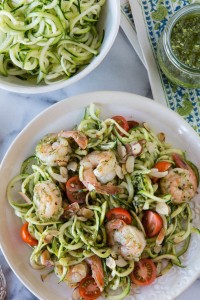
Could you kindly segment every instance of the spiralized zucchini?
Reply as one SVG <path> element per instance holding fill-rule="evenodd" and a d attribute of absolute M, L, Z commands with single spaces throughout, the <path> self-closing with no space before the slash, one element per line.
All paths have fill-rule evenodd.
<path fill-rule="evenodd" d="M 188 202 L 175 203 L 171 194 L 163 194 L 160 188 L 159 181 L 152 181 L 155 163 L 162 161 L 169 162 L 173 170 L 176 166 L 173 157 L 174 153 L 185 157 L 185 153 L 181 150 L 173 147 L 166 143 L 162 133 L 157 135 L 152 131 L 146 123 L 141 123 L 126 132 L 114 119 L 109 118 L 105 120 L 100 119 L 100 112 L 92 103 L 85 111 L 84 117 L 74 129 L 82 132 L 88 141 L 87 146 L 83 149 L 75 142 L 70 137 L 66 138 L 59 133 L 57 141 L 54 145 L 55 139 L 51 142 L 48 135 L 48 141 L 44 146 L 41 139 L 36 148 L 36 155 L 29 158 L 24 161 L 21 168 L 21 173 L 11 180 L 7 189 L 7 197 L 10 204 L 14 209 L 17 216 L 21 218 L 23 222 L 28 222 L 28 231 L 39 243 L 34 247 L 30 259 L 31 265 L 37 270 L 51 265 L 59 279 L 69 284 L 69 277 L 71 268 L 86 261 L 93 256 L 99 257 L 103 267 L 104 277 L 104 283 L 103 294 L 110 299 L 122 299 L 129 294 L 131 286 L 130 281 L 130 275 L 134 270 L 136 262 L 142 258 L 150 258 L 157 267 L 158 276 L 166 274 L 174 265 L 182 267 L 181 257 L 188 249 L 192 232 L 199 233 L 199 230 L 192 226 L 192 213 Z M 75 176 L 83 182 L 84 172 L 84 167 L 81 163 L 86 156 L 94 151 L 111 151 L 115 154 L 117 166 L 116 175 L 109 184 L 120 187 L 120 192 L 116 194 L 97 193 L 96 188 L 89 190 L 85 187 L 79 191 L 85 195 L 84 203 L 71 205 L 69 194 L 66 194 L 66 181 Z M 132 220 L 131 225 L 139 231 L 145 237 L 146 245 L 139 258 L 135 259 L 123 259 L 108 242 L 109 233 L 106 229 L 107 220 L 106 213 L 111 209 L 120 207 L 126 209 L 131 214 Z M 157 212 L 162 218 L 163 227 L 161 231 L 163 236 L 159 235 L 152 237 L 147 237 L 142 218 L 146 210 Z M 61 137 L 64 150 L 68 156 L 68 161 L 61 160 L 56 164 L 49 160 L 43 161 L 39 159 L 37 151 L 46 151 L 47 156 L 50 147 L 51 157 L 59 145 Z M 57 205 L 62 195 L 62 207 L 54 209 L 60 213 L 44 217 L 47 211 L 38 211 L 38 205 L 42 206 L 44 201 L 52 201 L 53 205 Z M 139 143 L 143 149 L 134 156 L 134 165 L 127 165 L 127 159 L 122 155 L 129 149 L 128 145 L 134 145 Z M 45 200 L 47 190 L 55 184 L 56 188 L 50 191 L 53 196 L 52 200 Z M 38 186 L 42 186 L 44 183 L 49 185 L 43 186 L 44 194 L 40 194 Z M 20 192 L 21 199 L 17 200 L 16 192 Z M 55 194 L 57 187 L 61 192 Z M 53 0 L 51 7 L 57 2 Z M 44 263 L 44 255 L 48 256 Z M 73 1 L 65 2 L 72 5 Z M 37 2 L 30 4 L 35 7 Z M 162 176 L 167 176 L 163 171 Z"/>
<path fill-rule="evenodd" d="M 103 36 L 99 34 L 96 26 L 100 15 L 101 9 L 104 4 L 105 0 L 51 0 L 20 0 L 16 1 L 8 0 L 0 2 L 0 73 L 4 76 L 12 75 L 24 80 L 36 80 L 39 84 L 43 79 L 47 85 L 58 81 L 65 80 L 73 75 L 82 67 L 90 63 L 93 56 L 98 54 L 98 50 L 101 44 Z"/>

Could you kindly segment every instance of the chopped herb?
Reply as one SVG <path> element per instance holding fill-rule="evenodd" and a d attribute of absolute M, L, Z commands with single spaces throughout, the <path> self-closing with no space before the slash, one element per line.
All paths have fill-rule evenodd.
<path fill-rule="evenodd" d="M 180 62 L 192 68 L 196 69 L 200 69 L 200 14 L 198 13 L 199 14 L 195 14 L 181 18 L 175 25 L 172 30 L 171 37 L 171 46 L 174 53 Z"/>

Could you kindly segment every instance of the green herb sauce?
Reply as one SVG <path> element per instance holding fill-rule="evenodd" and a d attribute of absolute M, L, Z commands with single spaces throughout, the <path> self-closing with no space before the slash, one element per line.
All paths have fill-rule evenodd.
<path fill-rule="evenodd" d="M 175 56 L 177 57 L 180 62 L 192 68 L 196 69 L 200 69 L 200 14 L 192 14 L 194 15 L 187 16 L 180 19 L 175 25 L 172 30 L 171 37 L 171 47 L 173 51 Z"/>

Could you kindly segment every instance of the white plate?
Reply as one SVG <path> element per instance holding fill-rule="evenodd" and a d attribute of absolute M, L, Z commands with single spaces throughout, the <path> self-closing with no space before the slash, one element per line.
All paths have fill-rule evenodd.
<path fill-rule="evenodd" d="M 0 199 L 1 203 L 0 216 L 1 223 L 0 230 L 0 241 L 3 252 L 9 264 L 15 273 L 28 289 L 34 294 L 41 299 L 50 300 L 71 300 L 71 290 L 63 283 L 59 284 L 56 276 L 52 275 L 44 282 L 41 281 L 40 276 L 41 271 L 37 271 L 32 269 L 29 264 L 29 258 L 32 250 L 20 240 L 20 231 L 21 223 L 19 218 L 14 215 L 14 211 L 8 204 L 6 198 L 6 187 L 10 179 L 14 176 L 19 173 L 20 166 L 23 160 L 34 152 L 34 148 L 39 139 L 48 132 L 55 132 L 64 129 L 70 129 L 81 120 L 84 112 L 84 108 L 92 102 L 98 105 L 101 109 L 102 113 L 102 117 L 106 117 L 120 114 L 130 119 L 132 118 L 139 121 L 147 121 L 156 132 L 162 131 L 166 133 L 167 140 L 175 146 L 187 151 L 188 158 L 194 162 L 199 168 L 200 158 L 200 138 L 192 128 L 177 114 L 165 107 L 149 99 L 137 95 L 120 92 L 98 92 L 89 94 L 79 95 L 62 101 L 46 110 L 33 120 L 18 136 L 13 143 L 3 159 L 0 171 L 1 184 L 0 187 Z M 183 258 L 184 264 L 186 268 L 173 267 L 168 274 L 157 279 L 155 283 L 148 287 L 141 288 L 140 293 L 133 296 L 126 297 L 128 299 L 136 299 L 140 300 L 149 299 L 160 299 L 165 300 L 175 298 L 189 286 L 198 276 L 200 272 L 200 236 L 194 235 L 188 252 Z M 197 195 L 192 204 L 194 215 L 193 221 L 196 226 L 200 226 L 200 203 Z"/>

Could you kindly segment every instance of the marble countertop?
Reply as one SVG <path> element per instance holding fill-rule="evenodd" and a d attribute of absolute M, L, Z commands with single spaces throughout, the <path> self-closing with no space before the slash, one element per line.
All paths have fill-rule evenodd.
<path fill-rule="evenodd" d="M 152 99 L 150 86 L 146 70 L 121 29 L 120 30 L 115 42 L 109 53 L 100 66 L 84 79 L 64 89 L 49 93 L 33 95 L 21 94 L 17 94 L 2 90 L 0 90 L 0 162 L 8 148 L 14 139 L 27 123 L 35 117 L 39 113 L 48 107 L 57 102 L 73 95 L 92 91 L 105 90 L 124 91 L 142 95 Z M 7 300 L 34 300 L 38 299 L 26 289 L 9 267 L 0 251 L 0 264 L 5 275 L 7 284 Z M 177 298 L 179 300 L 199 300 L 200 288 L 200 283 L 198 279 L 194 284 Z"/>

